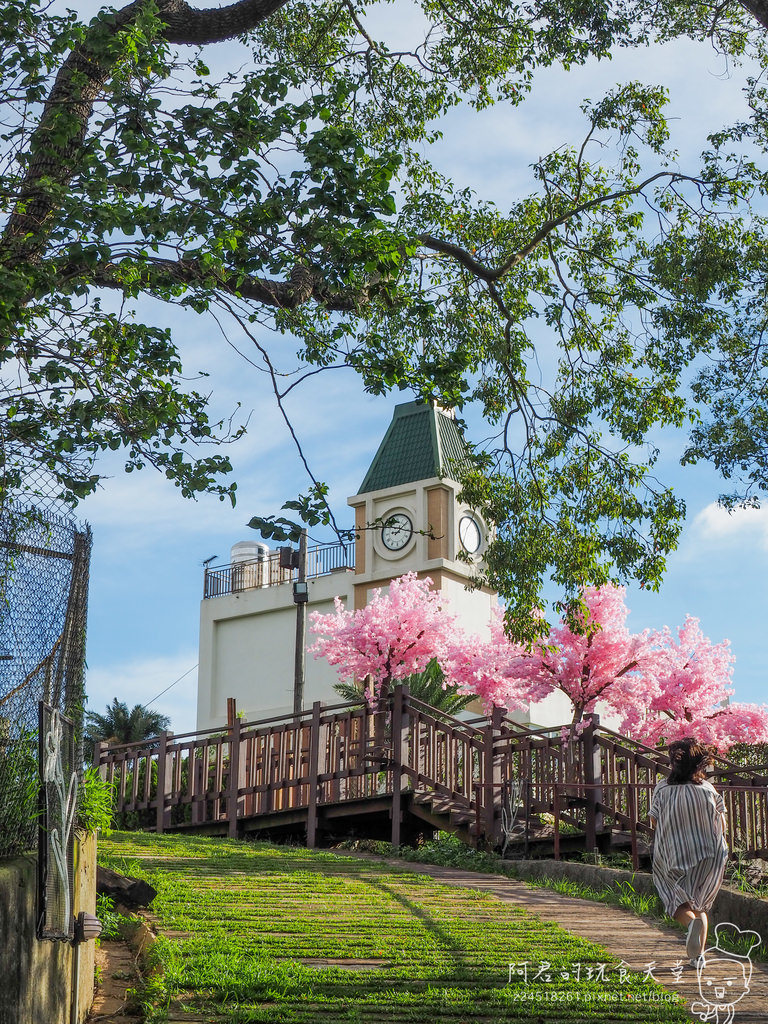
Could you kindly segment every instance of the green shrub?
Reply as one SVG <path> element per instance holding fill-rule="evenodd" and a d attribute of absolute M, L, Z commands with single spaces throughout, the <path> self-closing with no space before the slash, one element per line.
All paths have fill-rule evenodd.
<path fill-rule="evenodd" d="M 727 759 L 737 764 L 749 767 L 749 766 L 760 767 L 768 764 L 768 743 L 759 743 L 755 744 L 739 743 L 731 747 L 726 754 Z"/>
<path fill-rule="evenodd" d="M 102 926 L 102 930 L 100 938 L 103 940 L 115 940 L 120 938 L 123 918 L 114 908 L 114 900 L 110 896 L 103 894 L 97 894 L 96 901 L 96 915 Z"/>
<path fill-rule="evenodd" d="M 90 767 L 85 769 L 79 793 L 77 825 L 81 829 L 88 832 L 100 832 L 104 836 L 110 835 L 113 815 L 113 786 L 101 778 L 99 772 L 96 768 Z"/>
<path fill-rule="evenodd" d="M 468 846 L 456 835 L 442 831 L 437 833 L 436 838 L 422 843 L 415 849 L 400 847 L 399 856 L 405 860 L 484 872 L 497 873 L 503 871 L 501 859 L 497 854 L 480 851 Z"/>

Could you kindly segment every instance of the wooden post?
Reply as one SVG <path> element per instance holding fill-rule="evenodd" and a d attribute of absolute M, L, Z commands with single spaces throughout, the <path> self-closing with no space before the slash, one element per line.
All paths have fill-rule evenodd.
<path fill-rule="evenodd" d="M 381 684 L 377 702 L 371 706 L 369 720 L 371 727 L 371 736 L 372 750 L 361 749 L 361 758 L 365 757 L 368 752 L 376 755 L 380 755 L 383 749 L 385 736 L 384 721 L 386 714 L 387 701 L 389 694 L 389 684 Z M 367 674 L 364 679 L 362 685 L 363 692 L 367 691 L 373 694 L 375 685 L 373 674 Z"/>
<path fill-rule="evenodd" d="M 486 843 L 490 846 L 496 845 L 497 833 L 496 823 L 502 797 L 501 780 L 501 768 L 500 759 L 494 749 L 494 741 L 500 734 L 502 712 L 500 708 L 494 707 L 488 724 L 483 731 L 483 785 L 482 789 L 484 829 Z"/>
<path fill-rule="evenodd" d="M 171 781 L 167 768 L 168 755 L 167 750 L 169 733 L 164 730 L 160 735 L 160 742 L 158 752 L 158 767 L 156 797 L 156 832 L 161 833 L 171 824 L 171 808 L 166 806 L 166 799 L 169 794 L 169 788 Z M 146 772 L 151 774 L 151 754 L 148 754 Z M 135 775 L 138 775 L 138 757 L 136 760 Z"/>
<path fill-rule="evenodd" d="M 480 839 L 482 832 L 482 822 L 481 818 L 482 806 L 482 785 L 474 782 L 473 787 L 474 800 L 475 804 L 474 809 L 474 820 L 472 824 L 472 832 L 474 836 L 474 845 L 477 849 L 480 844 Z"/>
<path fill-rule="evenodd" d="M 595 741 L 595 729 L 599 724 L 599 715 L 592 714 L 582 734 L 583 770 L 585 787 L 586 809 L 586 834 L 585 838 L 587 851 L 593 851 L 597 846 L 597 831 L 602 828 L 603 815 L 598 810 L 598 805 L 603 802 L 603 792 L 599 785 L 601 778 L 600 750 Z"/>
<path fill-rule="evenodd" d="M 560 860 L 560 837 L 559 833 L 560 819 L 560 799 L 559 784 L 554 782 L 553 807 L 554 826 L 553 849 L 554 860 Z"/>
<path fill-rule="evenodd" d="M 632 783 L 628 783 L 628 798 L 627 802 L 630 821 L 631 851 L 633 870 L 637 871 L 639 868 L 639 861 L 637 835 L 637 820 L 636 809 L 637 803 L 635 789 Z"/>
<path fill-rule="evenodd" d="M 320 719 L 321 711 L 321 702 L 315 701 L 312 707 L 312 717 L 310 727 L 310 737 L 308 762 L 309 790 L 307 814 L 307 848 L 315 848 L 317 841 L 317 811 L 319 780 Z"/>
<path fill-rule="evenodd" d="M 227 804 L 228 834 L 230 838 L 237 838 L 238 828 L 239 786 L 240 768 L 240 742 L 241 722 L 235 715 L 234 721 L 228 730 L 229 754 L 229 774 L 227 792 Z"/>
<path fill-rule="evenodd" d="M 227 697 L 227 727 L 229 731 L 233 726 L 237 718 L 237 705 L 236 698 L 232 697 Z"/>
<path fill-rule="evenodd" d="M 102 749 L 107 747 L 107 745 L 101 741 L 96 741 L 94 745 L 93 762 L 94 767 L 98 772 L 103 781 L 106 781 L 106 773 L 107 769 L 106 764 L 102 765 L 101 760 Z"/>
<path fill-rule="evenodd" d="M 191 820 L 193 824 L 199 824 L 203 819 L 203 809 L 199 798 L 203 789 L 202 782 L 202 773 L 199 768 L 202 764 L 202 758 L 197 758 L 197 745 L 193 742 L 189 748 L 187 767 L 188 775 L 187 791 L 191 810 Z"/>
<path fill-rule="evenodd" d="M 408 729 L 408 706 L 409 687 L 404 684 L 395 687 L 393 695 L 392 724 L 392 821 L 391 843 L 393 847 L 398 848 L 401 842 L 402 800 L 403 778 L 403 764 L 407 757 Z"/>

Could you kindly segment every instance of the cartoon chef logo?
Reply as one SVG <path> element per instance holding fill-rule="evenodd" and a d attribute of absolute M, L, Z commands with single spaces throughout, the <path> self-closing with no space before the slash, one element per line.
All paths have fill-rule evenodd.
<path fill-rule="evenodd" d="M 737 1004 L 748 993 L 752 972 L 751 951 L 762 942 L 760 935 L 754 931 L 742 930 L 729 922 L 721 922 L 715 928 L 715 944 L 706 949 L 699 961 L 697 969 L 699 991 L 702 1001 L 692 1003 L 690 1011 L 702 1021 L 714 1024 L 732 1024 Z M 727 936 L 740 941 L 740 945 L 749 951 L 745 954 L 735 953 L 722 947 L 721 940 Z"/>

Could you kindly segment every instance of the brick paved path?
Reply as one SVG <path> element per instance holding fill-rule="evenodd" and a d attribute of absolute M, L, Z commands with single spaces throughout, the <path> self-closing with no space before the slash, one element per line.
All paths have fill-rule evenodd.
<path fill-rule="evenodd" d="M 684 995 L 692 1021 L 704 1020 L 705 1005 L 702 1001 L 697 973 L 686 961 L 683 931 L 650 919 L 644 919 L 622 908 L 566 896 L 549 889 L 529 888 L 524 882 L 501 876 L 396 860 L 387 863 L 431 877 L 445 884 L 480 890 L 502 900 L 522 906 L 542 919 L 555 922 L 570 932 L 594 941 L 625 962 L 629 969 L 645 972 L 652 965 L 653 977 L 666 988 Z M 733 1024 L 768 1024 L 768 968 L 762 964 L 754 964 L 752 971 L 749 990 L 734 1006 Z M 731 1024 L 724 1010 L 719 1017 L 713 1015 L 707 1018 L 707 1024 Z M 706 976 L 702 981 L 707 992 L 707 980 Z M 361 857 L 360 852 L 350 856 Z"/>

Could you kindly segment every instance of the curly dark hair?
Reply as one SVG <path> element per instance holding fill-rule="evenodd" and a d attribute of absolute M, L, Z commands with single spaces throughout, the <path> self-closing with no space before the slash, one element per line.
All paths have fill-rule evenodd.
<path fill-rule="evenodd" d="M 692 782 L 699 785 L 705 778 L 707 767 L 711 765 L 713 761 L 714 748 L 702 744 L 692 737 L 686 737 L 668 744 L 668 753 L 672 770 L 667 782 L 672 785 Z"/>

